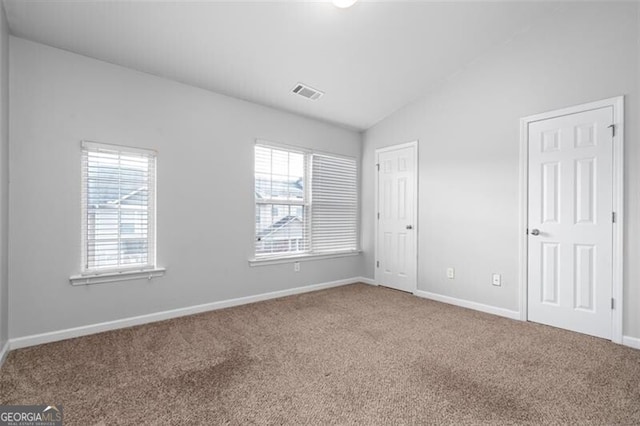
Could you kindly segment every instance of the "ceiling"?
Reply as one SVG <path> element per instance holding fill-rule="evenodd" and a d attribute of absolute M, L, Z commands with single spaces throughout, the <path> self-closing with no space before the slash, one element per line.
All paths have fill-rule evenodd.
<path fill-rule="evenodd" d="M 327 2 L 293 1 L 268 2 L 172 1 L 112 1 L 4 0 L 11 33 L 17 36 L 220 93 L 322 120 L 357 130 L 367 129 L 386 116 L 437 86 L 448 76 L 533 24 L 540 17 L 553 12 L 559 5 L 547 2 L 386 2 L 362 1 L 348 9 L 339 9 Z M 312 101 L 290 93 L 297 82 L 303 82 L 326 93 L 320 100 Z"/>

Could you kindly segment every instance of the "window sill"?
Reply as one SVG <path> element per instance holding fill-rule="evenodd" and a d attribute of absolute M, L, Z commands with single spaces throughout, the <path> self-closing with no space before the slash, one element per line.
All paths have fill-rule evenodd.
<path fill-rule="evenodd" d="M 307 254 L 283 257 L 271 258 L 257 258 L 249 259 L 249 265 L 253 267 L 256 266 L 262 266 L 280 264 L 310 261 L 345 257 L 352 256 L 357 256 L 361 254 L 361 250 L 354 251 L 322 254 Z"/>
<path fill-rule="evenodd" d="M 166 272 L 166 268 L 155 268 L 153 269 L 128 271 L 103 273 L 96 274 L 76 275 L 69 278 L 71 284 L 75 286 L 84 285 L 98 284 L 110 282 L 114 282 L 141 279 L 150 279 L 163 276 Z"/>

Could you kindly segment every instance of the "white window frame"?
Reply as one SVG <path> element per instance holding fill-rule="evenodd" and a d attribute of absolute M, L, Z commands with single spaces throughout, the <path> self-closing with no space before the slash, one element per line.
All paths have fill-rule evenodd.
<path fill-rule="evenodd" d="M 301 154 L 304 156 L 304 163 L 305 176 L 303 176 L 304 182 L 304 194 L 302 202 L 289 200 L 278 200 L 277 202 L 272 200 L 262 202 L 254 199 L 254 212 L 257 205 L 277 205 L 298 206 L 302 206 L 305 216 L 305 228 L 304 232 L 307 237 L 307 251 L 302 253 L 286 254 L 269 254 L 258 256 L 256 255 L 257 245 L 257 235 L 254 223 L 253 254 L 253 261 L 262 262 L 281 259 L 285 257 L 290 258 L 307 256 L 310 248 L 310 209 L 311 207 L 309 185 L 310 167 L 311 167 L 309 155 L 311 151 L 296 147 L 288 146 L 260 141 L 255 143 L 254 148 L 254 171 L 253 178 L 254 191 L 251 193 L 255 193 L 255 147 L 260 146 L 268 148 L 286 151 L 290 153 Z"/>
<path fill-rule="evenodd" d="M 303 261 L 356 256 L 361 254 L 360 241 L 360 168 L 356 157 L 316 150 L 280 143 L 257 139 L 254 145 L 252 160 L 253 166 L 253 175 L 251 192 L 254 211 L 258 204 L 274 204 L 273 202 L 265 203 L 258 203 L 255 199 L 255 146 L 261 146 L 303 154 L 305 158 L 304 197 L 304 209 L 309 218 L 306 222 L 307 232 L 309 239 L 307 251 L 303 253 L 256 256 L 257 242 L 257 236 L 255 222 L 255 214 L 253 215 L 252 256 L 249 260 L 249 266 L 256 266 L 298 262 Z M 311 189 L 313 184 L 312 167 L 312 158 L 314 154 L 354 160 L 356 164 L 358 195 L 356 213 L 356 249 L 347 251 L 343 250 L 329 253 L 313 253 L 313 239 L 311 233 L 311 226 L 313 203 Z M 286 204 L 299 205 L 299 203 L 281 202 L 277 204 Z"/>
<path fill-rule="evenodd" d="M 81 141 L 81 168 L 86 150 L 97 151 L 103 150 L 111 152 L 115 151 L 127 154 L 143 154 L 152 158 L 153 164 L 153 173 L 151 181 L 150 196 L 148 207 L 148 216 L 147 255 L 148 261 L 146 265 L 123 266 L 112 268 L 88 268 L 87 206 L 85 200 L 81 200 L 81 261 L 80 274 L 69 277 L 72 285 L 81 285 L 139 279 L 144 278 L 150 279 L 164 275 L 165 269 L 157 266 L 156 256 L 157 252 L 156 223 L 157 211 L 156 207 L 157 179 L 157 152 L 154 150 L 88 141 Z M 85 196 L 88 189 L 88 184 L 85 171 L 81 169 L 81 199 Z M 118 227 L 122 226 L 119 222 Z"/>

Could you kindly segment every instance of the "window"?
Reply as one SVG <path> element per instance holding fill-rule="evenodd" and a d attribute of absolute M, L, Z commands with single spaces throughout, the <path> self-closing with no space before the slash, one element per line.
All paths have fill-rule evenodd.
<path fill-rule="evenodd" d="M 358 248 L 357 219 L 357 168 L 355 159 L 257 143 L 255 149 L 255 200 L 256 204 L 255 243 L 255 259 L 263 259 L 356 252 Z"/>
<path fill-rule="evenodd" d="M 87 142 L 82 143 L 82 221 L 83 251 L 82 272 L 93 274 L 151 269 L 155 267 L 155 175 L 156 153 L 153 151 Z"/>
<path fill-rule="evenodd" d="M 313 203 L 312 207 L 311 230 L 314 253 L 328 253 L 340 251 L 352 251 L 357 249 L 357 203 L 357 171 L 355 159 L 313 154 L 312 159 L 312 175 L 313 179 L 312 192 Z"/>

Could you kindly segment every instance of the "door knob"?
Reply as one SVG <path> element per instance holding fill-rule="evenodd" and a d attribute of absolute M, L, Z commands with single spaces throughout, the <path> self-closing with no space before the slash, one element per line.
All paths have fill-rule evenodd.
<path fill-rule="evenodd" d="M 537 229 L 532 229 L 530 233 L 530 234 L 534 236 L 538 236 L 540 233 L 541 232 Z"/>
<path fill-rule="evenodd" d="M 406 229 L 409 230 L 413 229 L 413 226 L 411 225 L 406 225 Z"/>

